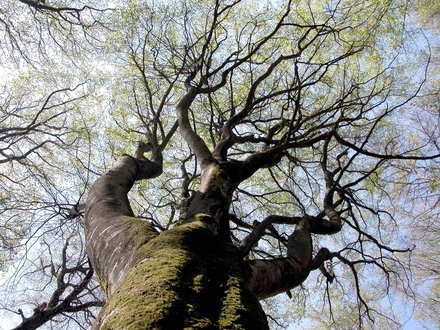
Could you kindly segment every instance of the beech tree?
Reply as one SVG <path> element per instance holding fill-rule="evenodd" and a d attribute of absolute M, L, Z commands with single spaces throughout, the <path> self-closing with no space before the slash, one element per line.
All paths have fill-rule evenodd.
<path fill-rule="evenodd" d="M 95 329 L 180 329 L 184 328 L 261 329 L 272 327 L 282 326 L 267 304 L 262 308 L 261 301 L 281 295 L 299 300 L 298 287 L 306 287 L 312 278 L 318 280 L 333 323 L 342 303 L 355 312 L 346 327 L 369 328 L 375 321 L 397 327 L 398 316 L 386 314 L 383 299 L 387 292 L 401 289 L 410 295 L 410 254 L 417 242 L 405 240 L 411 218 L 433 210 L 434 194 L 423 197 L 426 207 L 419 206 L 404 216 L 400 207 L 414 191 L 435 193 L 437 188 L 428 174 L 438 168 L 438 125 L 423 125 L 418 97 L 429 77 L 430 53 L 419 52 L 423 40 L 406 26 L 407 5 L 405 1 L 274 2 L 185 0 L 174 3 L 146 1 L 117 2 L 111 10 L 100 9 L 92 4 L 55 6 L 48 2 L 20 1 L 35 14 L 71 28 L 62 44 L 53 33 L 54 48 L 71 55 L 68 45 L 84 43 L 84 59 L 50 57 L 51 65 L 33 61 L 22 45 L 18 56 L 37 70 L 66 71 L 66 61 L 74 63 L 82 70 L 67 70 L 61 81 L 70 87 L 58 88 L 59 81 L 42 85 L 55 91 L 32 91 L 41 97 L 29 118 L 17 114 L 21 111 L 5 111 L 5 118 L 16 126 L 2 129 L 1 161 L 9 166 L 6 176 L 12 183 L 26 172 L 12 170 L 16 162 L 31 172 L 27 179 L 53 197 L 53 204 L 44 206 L 42 226 L 34 228 L 35 208 L 29 225 L 20 224 L 16 206 L 3 211 L 4 224 L 15 220 L 23 230 L 7 244 L 18 259 L 20 248 L 40 243 L 40 250 L 49 249 L 50 259 L 29 252 L 28 258 L 39 264 L 28 273 L 45 274 L 54 288 L 30 313 L 3 307 L 22 316 L 21 329 L 33 329 L 62 316 L 83 328 L 93 321 Z M 15 193 L 1 198 L 4 205 L 21 205 L 23 197 Z M 59 262 L 48 241 L 57 242 Z M 105 294 L 97 292 L 93 274 Z M 68 94 L 52 105 L 53 96 Z M 6 28 L 12 46 L 15 34 Z M 93 308 L 103 306 L 96 320 Z M 66 187 L 66 174 L 73 183 Z M 48 210 L 57 206 L 53 216 Z"/>

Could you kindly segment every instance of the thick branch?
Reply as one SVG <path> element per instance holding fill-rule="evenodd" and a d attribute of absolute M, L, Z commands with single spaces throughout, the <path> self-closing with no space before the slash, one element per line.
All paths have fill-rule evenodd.
<path fill-rule="evenodd" d="M 331 139 L 331 137 L 328 137 L 324 144 L 324 149 L 322 158 L 321 163 L 321 167 L 324 173 L 324 175 L 326 190 L 323 203 L 324 211 L 329 220 L 327 222 L 323 223 L 331 233 L 335 233 L 341 230 L 343 222 L 341 217 L 339 213 L 335 210 L 335 206 L 333 200 L 334 198 L 334 194 L 337 184 L 334 179 L 334 173 L 330 172 L 327 166 L 328 147 Z"/>
<path fill-rule="evenodd" d="M 274 148 L 270 149 L 260 152 L 255 153 L 250 156 L 240 163 L 241 163 L 242 168 L 239 174 L 238 179 L 240 182 L 245 180 L 253 175 L 258 169 L 262 168 L 266 168 L 274 166 L 281 160 L 284 155 L 283 149 L 279 147 Z"/>
<path fill-rule="evenodd" d="M 152 178 L 162 174 L 162 157 L 157 148 L 147 144 L 141 144 L 138 149 L 136 158 L 126 155 L 120 157 L 115 165 L 105 174 L 95 182 L 90 191 L 86 206 L 85 222 L 88 253 L 89 257 L 106 294 L 111 294 L 132 267 L 133 255 L 138 245 L 158 234 L 149 223 L 135 218 L 127 197 L 129 191 L 136 180 Z M 153 150 L 155 161 L 150 161 L 143 156 L 144 152 Z"/>
<path fill-rule="evenodd" d="M 197 95 L 196 87 L 189 87 L 188 91 L 182 98 L 176 107 L 177 113 L 178 122 L 181 133 L 183 137 L 195 154 L 197 159 L 200 163 L 202 167 L 213 160 L 212 155 L 210 151 L 203 140 L 192 128 L 189 120 L 188 115 L 189 108 Z"/>
<path fill-rule="evenodd" d="M 271 167 L 277 165 L 282 158 L 286 154 L 286 150 L 294 148 L 303 148 L 310 147 L 319 142 L 328 138 L 332 133 L 330 132 L 326 132 L 311 138 L 298 141 L 287 142 L 263 151 L 252 154 L 248 158 L 241 162 L 242 168 L 239 177 L 240 182 L 243 181 L 253 175 L 258 169 Z"/>
<path fill-rule="evenodd" d="M 301 219 L 301 217 L 291 217 L 275 215 L 271 215 L 266 217 L 262 222 L 255 226 L 250 234 L 241 241 L 239 249 L 240 255 L 244 257 L 249 253 L 251 249 L 259 240 L 264 234 L 265 229 L 271 225 L 275 223 L 280 224 L 297 224 Z"/>
<path fill-rule="evenodd" d="M 239 247 L 240 255 L 244 257 L 248 255 L 253 246 L 258 242 L 265 233 L 265 230 L 274 224 L 284 224 L 293 225 L 297 224 L 302 220 L 308 221 L 310 226 L 310 232 L 314 234 L 327 235 L 331 235 L 339 232 L 342 226 L 340 222 L 323 219 L 323 214 L 316 216 L 305 215 L 300 217 L 292 217 L 276 215 L 271 215 L 265 218 L 262 222 L 257 224 L 253 229 L 251 233 L 242 240 Z"/>
<path fill-rule="evenodd" d="M 307 219 L 302 219 L 296 226 L 294 233 L 289 237 L 287 245 L 288 245 L 287 257 L 273 260 L 250 260 L 248 263 L 251 269 L 251 275 L 249 283 L 250 290 L 260 299 L 264 299 L 289 290 L 299 285 L 306 279 L 310 272 L 312 257 L 312 241 L 310 227 L 309 223 Z"/>

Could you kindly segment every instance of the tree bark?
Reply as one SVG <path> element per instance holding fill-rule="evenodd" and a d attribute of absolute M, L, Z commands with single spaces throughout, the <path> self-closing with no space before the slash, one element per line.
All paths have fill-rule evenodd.
<path fill-rule="evenodd" d="M 247 285 L 249 274 L 249 270 L 238 257 L 238 251 L 232 244 L 213 235 L 204 220 L 196 219 L 187 223 L 160 234 L 138 249 L 135 253 L 135 265 L 113 294 L 110 295 L 94 329 L 268 329 L 266 318 L 257 299 L 249 290 Z"/>
<path fill-rule="evenodd" d="M 125 156 L 121 157 L 113 168 L 105 174 L 92 186 L 87 203 L 85 222 L 88 253 L 94 269 L 106 295 L 106 303 L 93 329 L 268 329 L 266 317 L 256 297 L 248 287 L 252 272 L 249 265 L 243 262 L 238 250 L 222 232 L 218 230 L 220 224 L 228 223 L 228 218 L 220 219 L 227 210 L 225 199 L 229 200 L 231 191 L 223 172 L 217 165 L 208 171 L 199 194 L 203 194 L 206 198 L 196 203 L 195 212 L 180 225 L 160 234 L 147 222 L 134 217 L 126 195 L 136 180 L 157 176 L 161 173 L 161 162 Z M 217 197 L 220 204 L 210 211 L 208 206 Z M 198 208 L 216 213 L 211 215 L 202 213 Z"/>

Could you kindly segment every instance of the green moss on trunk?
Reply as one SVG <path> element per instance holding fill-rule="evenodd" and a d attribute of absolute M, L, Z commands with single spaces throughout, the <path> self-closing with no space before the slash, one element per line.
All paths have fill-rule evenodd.
<path fill-rule="evenodd" d="M 267 329 L 267 321 L 257 299 L 247 290 L 244 271 L 236 249 L 232 244 L 214 237 L 205 224 L 199 221 L 194 221 L 162 233 L 137 249 L 135 257 L 135 265 L 114 294 L 109 297 L 95 328 L 107 329 Z"/>

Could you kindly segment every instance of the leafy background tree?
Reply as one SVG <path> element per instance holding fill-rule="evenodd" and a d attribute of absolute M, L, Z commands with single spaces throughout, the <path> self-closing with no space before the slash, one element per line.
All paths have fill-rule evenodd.
<path fill-rule="evenodd" d="M 178 3 L 139 1 L 113 2 L 109 8 L 92 1 L 3 1 L 0 13 L 2 41 L 1 159 L 1 222 L 2 312 L 16 323 L 35 321 L 46 327 L 89 328 L 105 298 L 94 279 L 85 252 L 82 209 L 91 184 L 123 153 L 133 154 L 139 141 L 155 136 L 165 143 L 164 172 L 159 178 L 136 185 L 129 198 L 135 213 L 162 231 L 174 226 L 184 215 L 188 197 L 200 188 L 200 158 L 177 131 L 176 107 L 186 91 L 185 83 L 190 81 L 201 90 L 188 111 L 188 123 L 218 158 L 243 160 L 252 154 L 280 148 L 283 155 L 242 183 L 233 194 L 230 219 L 234 243 L 251 252 L 248 258 L 271 259 L 285 255 L 295 218 L 306 215 L 323 219 L 323 208 L 330 207 L 344 220 L 343 230 L 335 235 L 314 235 L 314 251 L 326 246 L 333 254 L 318 271 L 313 272 L 301 287 L 263 302 L 273 328 L 297 325 L 330 328 L 399 328 L 409 311 L 428 326 L 440 326 L 433 316 L 439 313 L 438 265 L 435 255 L 438 244 L 438 157 L 438 86 L 435 25 L 428 25 L 438 13 L 424 2 L 390 1 L 269 2 L 258 5 L 252 2 L 183 1 Z M 408 301 L 408 310 L 400 310 L 401 301 Z"/>

